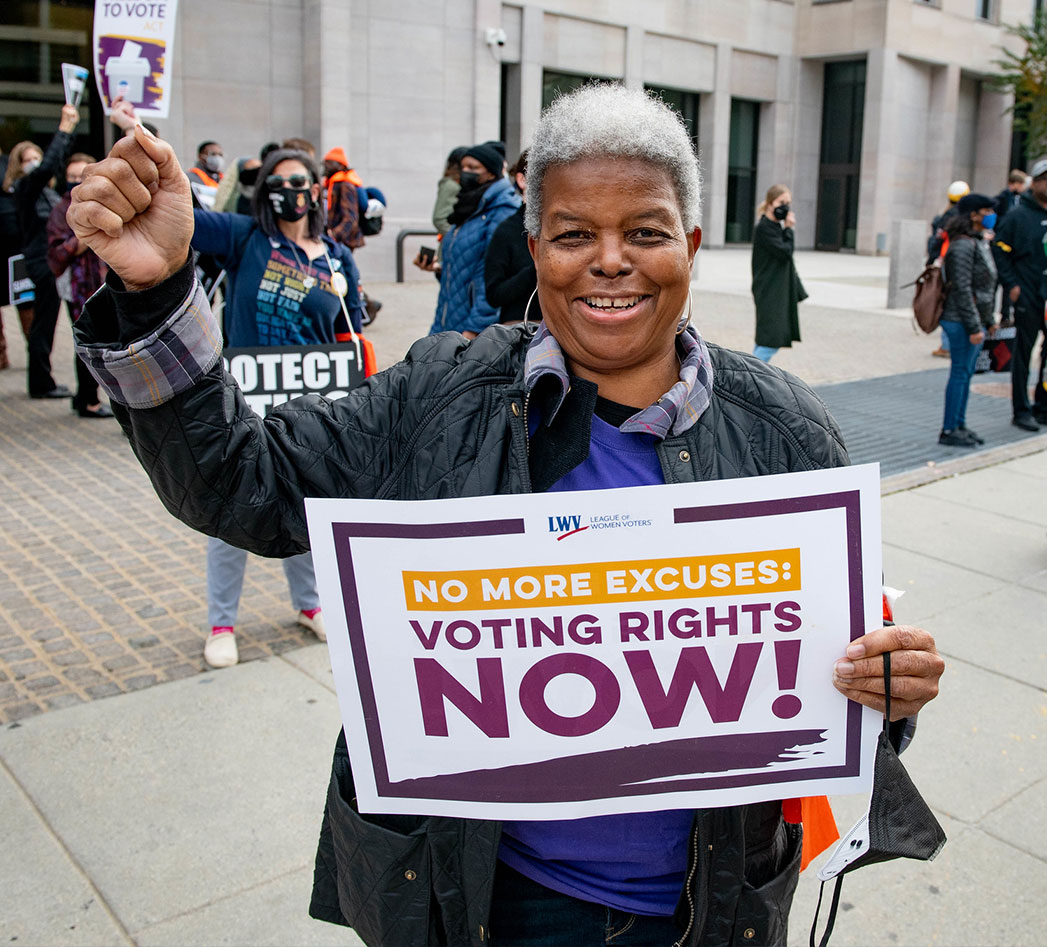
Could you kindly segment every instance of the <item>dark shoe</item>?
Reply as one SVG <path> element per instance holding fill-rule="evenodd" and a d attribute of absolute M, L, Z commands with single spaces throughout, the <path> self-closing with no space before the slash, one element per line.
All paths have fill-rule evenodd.
<path fill-rule="evenodd" d="M 1012 424 L 1024 430 L 1032 432 L 1039 431 L 1040 427 L 1034 418 L 1031 412 L 1026 411 L 1014 416 L 1012 420 Z"/>
<path fill-rule="evenodd" d="M 974 431 L 964 426 L 960 426 L 955 430 L 964 435 L 976 445 L 983 445 L 986 441 Z"/>
<path fill-rule="evenodd" d="M 1035 421 L 1042 425 L 1047 425 L 1047 409 L 1035 407 L 1032 410 L 1032 414 Z"/>
<path fill-rule="evenodd" d="M 93 409 L 89 407 L 79 407 L 75 409 L 79 417 L 88 418 L 110 418 L 114 416 L 112 411 L 106 405 L 100 404 Z"/>
<path fill-rule="evenodd" d="M 965 435 L 965 433 L 957 429 L 950 431 L 941 431 L 939 438 L 939 443 L 946 446 L 972 448 L 976 446 L 976 443 Z"/>
<path fill-rule="evenodd" d="M 34 399 L 63 399 L 70 398 L 72 394 L 71 390 L 67 387 L 63 385 L 58 385 L 49 391 L 41 393 L 30 393 L 30 397 Z"/>

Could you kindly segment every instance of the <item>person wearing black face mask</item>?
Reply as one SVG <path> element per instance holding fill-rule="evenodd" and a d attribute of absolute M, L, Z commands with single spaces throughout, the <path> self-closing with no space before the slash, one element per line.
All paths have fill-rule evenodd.
<path fill-rule="evenodd" d="M 362 306 L 358 291 L 359 277 L 350 249 L 330 239 L 324 232 L 325 216 L 318 171 L 311 157 L 300 151 L 281 149 L 269 153 L 257 171 L 251 204 L 252 216 L 194 209 L 193 250 L 217 257 L 229 277 L 223 327 L 228 346 L 239 348 L 350 342 L 361 327 Z M 211 667 L 226 667 L 238 663 L 238 648 L 234 630 L 246 561 L 246 552 L 213 538 L 208 541 L 207 565 L 210 632 L 205 642 L 204 659 Z M 311 559 L 308 553 L 283 560 L 297 622 L 324 641 L 325 635 Z"/>
<path fill-rule="evenodd" d="M 789 347 L 800 338 L 797 303 L 808 297 L 796 271 L 793 258 L 795 217 L 791 208 L 791 193 L 783 185 L 773 185 L 758 210 L 760 215 L 754 229 L 752 256 L 752 289 L 756 310 L 756 324 L 754 356 L 768 362 L 780 347 Z"/>
<path fill-rule="evenodd" d="M 65 219 L 70 206 L 72 189 L 80 183 L 87 166 L 97 160 L 88 154 L 74 153 L 67 160 L 64 174 L 66 186 L 62 197 L 52 211 L 46 226 L 47 246 L 47 264 L 55 279 L 59 295 L 65 300 L 70 318 L 74 324 L 79 318 L 86 302 L 104 283 L 107 270 L 106 265 L 76 237 Z M 97 419 L 113 417 L 111 410 L 99 400 L 98 384 L 81 359 L 74 356 L 77 390 L 72 399 L 72 408 L 80 417 Z"/>
<path fill-rule="evenodd" d="M 500 311 L 487 301 L 485 283 L 485 252 L 497 227 L 521 205 L 521 199 L 504 174 L 504 146 L 499 142 L 486 142 L 469 148 L 460 161 L 460 190 L 452 212 L 448 219 L 451 226 L 441 244 L 441 285 L 435 317 L 429 335 L 451 330 L 460 332 L 468 339 L 475 338 L 484 328 L 498 321 Z"/>

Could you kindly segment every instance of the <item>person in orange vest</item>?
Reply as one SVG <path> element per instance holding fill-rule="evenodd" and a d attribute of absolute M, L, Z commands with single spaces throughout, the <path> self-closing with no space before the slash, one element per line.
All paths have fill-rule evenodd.
<path fill-rule="evenodd" d="M 223 177 L 224 157 L 222 146 L 215 141 L 205 141 L 199 145 L 197 163 L 187 171 L 193 195 L 201 207 L 208 210 L 213 209 L 219 185 Z"/>
<path fill-rule="evenodd" d="M 324 155 L 324 166 L 328 237 L 352 249 L 364 246 L 366 236 L 373 236 L 380 232 L 387 201 L 379 189 L 366 187 L 357 172 L 350 167 L 343 147 L 334 147 Z M 361 288 L 366 314 L 364 325 L 371 324 L 381 306 L 381 302 L 366 295 Z"/>

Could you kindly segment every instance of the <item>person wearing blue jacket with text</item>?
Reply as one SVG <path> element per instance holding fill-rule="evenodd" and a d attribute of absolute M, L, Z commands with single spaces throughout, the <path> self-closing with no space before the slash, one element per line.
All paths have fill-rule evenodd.
<path fill-rule="evenodd" d="M 471 340 L 488 326 L 498 322 L 499 310 L 487 301 L 485 283 L 485 258 L 488 245 L 499 224 L 514 213 L 521 203 L 520 197 L 504 174 L 504 151 L 500 151 L 492 141 L 471 147 L 461 160 L 461 189 L 449 220 L 452 226 L 442 242 L 442 274 L 435 318 L 429 334 L 456 330 Z"/>
<path fill-rule="evenodd" d="M 349 249 L 331 240 L 324 232 L 325 216 L 319 174 L 311 159 L 303 152 L 284 149 L 270 153 L 260 169 L 250 217 L 195 209 L 192 248 L 218 258 L 229 278 L 223 328 L 228 345 L 238 347 L 332 344 L 352 338 L 347 315 L 355 332 L 360 330 L 359 276 Z M 204 647 L 204 661 L 214 668 L 238 663 L 238 648 L 234 631 L 248 552 L 210 536 L 207 551 L 208 618 L 211 628 Z M 305 553 L 282 559 L 297 623 L 312 631 L 321 641 L 326 639 L 311 556 Z"/>

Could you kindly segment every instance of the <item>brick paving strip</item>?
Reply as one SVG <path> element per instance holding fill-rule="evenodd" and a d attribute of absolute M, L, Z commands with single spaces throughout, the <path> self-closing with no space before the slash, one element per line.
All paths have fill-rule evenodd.
<path fill-rule="evenodd" d="M 115 421 L 79 419 L 66 401 L 30 400 L 25 395 L 24 347 L 11 308 L 2 312 L 13 366 L 0 374 L 0 482 L 4 483 L 0 522 L 0 722 L 9 722 L 42 712 L 194 675 L 207 669 L 201 655 L 206 623 L 205 537 L 176 521 L 162 506 Z M 296 624 L 280 562 L 249 557 L 237 628 L 242 661 L 277 655 L 316 640 Z M 72 359 L 68 322 L 63 315 L 57 330 L 54 360 L 56 379 L 72 385 Z"/>

